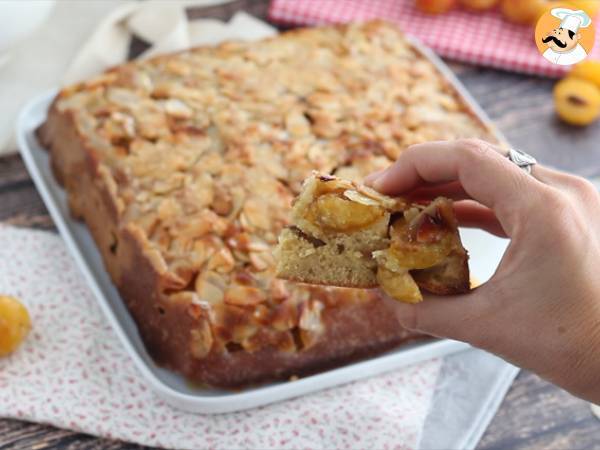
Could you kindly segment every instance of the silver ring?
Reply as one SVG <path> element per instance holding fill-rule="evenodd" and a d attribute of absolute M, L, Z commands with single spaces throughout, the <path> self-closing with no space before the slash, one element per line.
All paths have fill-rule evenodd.
<path fill-rule="evenodd" d="M 537 164 L 537 160 L 530 155 L 520 150 L 512 148 L 508 150 L 508 159 L 529 174 L 531 174 L 533 165 Z"/>

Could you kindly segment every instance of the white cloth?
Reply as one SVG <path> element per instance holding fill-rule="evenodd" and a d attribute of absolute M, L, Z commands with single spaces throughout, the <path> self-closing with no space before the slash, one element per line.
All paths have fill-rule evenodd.
<path fill-rule="evenodd" d="M 82 43 L 94 28 L 99 18 L 120 4 L 120 0 L 88 0 L 67 2 L 59 1 L 55 6 L 47 22 L 39 28 L 26 40 L 10 51 L 10 59 L 0 67 L 0 128 L 0 154 L 16 152 L 17 148 L 13 135 L 17 114 L 27 100 L 59 84 L 65 70 L 79 49 Z"/>
<path fill-rule="evenodd" d="M 423 450 L 439 450 L 454 449 L 469 450 L 475 448 L 495 415 L 519 370 L 496 356 L 480 350 L 474 349 L 445 357 L 438 380 L 431 408 L 426 420 L 419 448 Z"/>
<path fill-rule="evenodd" d="M 192 2 L 152 0 L 143 3 L 136 1 L 123 3 L 102 20 L 95 32 L 83 46 L 73 62 L 66 71 L 62 81 L 67 84 L 79 81 L 126 60 L 131 35 L 136 34 L 152 46 L 139 57 L 145 58 L 159 54 L 178 51 L 200 45 L 211 45 L 230 39 L 258 40 L 277 33 L 273 27 L 243 12 L 236 13 L 228 23 L 210 19 L 206 19 L 189 22 L 186 17 L 185 6 L 204 4 L 208 2 Z M 156 17 L 162 19 L 157 22 Z"/>
<path fill-rule="evenodd" d="M 583 47 L 579 43 L 573 49 L 567 52 L 557 52 L 550 48 L 549 48 L 543 53 L 543 57 L 549 61 L 555 64 L 562 65 L 572 65 L 580 62 L 587 57 L 587 53 Z"/>
<path fill-rule="evenodd" d="M 184 8 L 194 6 L 199 7 L 225 3 L 232 0 L 153 0 L 147 1 L 95 0 L 77 1 L 59 0 L 48 21 L 28 39 L 12 51 L 11 59 L 0 67 L 0 116 L 5 119 L 0 121 L 0 155 L 17 151 L 13 131 L 19 110 L 28 99 L 55 86 L 80 80 L 126 60 L 131 37 L 133 32 L 153 45 L 142 57 L 188 48 L 194 45 L 201 45 L 220 42 L 225 39 L 259 39 L 275 33 L 272 27 L 246 14 L 237 14 L 228 24 L 210 19 L 187 22 Z M 160 21 L 151 20 L 160 14 Z"/>

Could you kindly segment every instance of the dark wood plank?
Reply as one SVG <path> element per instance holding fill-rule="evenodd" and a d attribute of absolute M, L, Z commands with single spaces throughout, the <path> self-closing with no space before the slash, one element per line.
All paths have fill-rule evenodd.
<path fill-rule="evenodd" d="M 66 430 L 61 430 L 50 426 L 27 423 L 13 420 L 0 420 L 0 449 L 5 450 L 22 450 L 29 449 L 33 450 L 54 449 L 61 449 L 78 450 L 82 449 L 123 450 L 133 450 L 150 449 L 150 447 L 145 447 L 121 442 L 115 440 L 99 439 L 93 436 L 73 432 Z"/>
<path fill-rule="evenodd" d="M 0 158 L 0 221 L 14 225 L 35 227 L 45 229 L 53 229 L 53 224 L 42 201 L 35 188 L 19 156 L 14 155 L 12 156 Z"/>
<path fill-rule="evenodd" d="M 530 153 L 542 163 L 589 177 L 600 175 L 600 121 L 586 128 L 580 128 L 567 125 L 559 121 L 555 114 L 552 96 L 553 80 L 498 71 L 490 69 L 459 66 L 454 65 L 462 81 L 499 128 L 513 145 Z"/>
<path fill-rule="evenodd" d="M 223 5 L 218 5 L 202 8 L 192 8 L 187 11 L 187 17 L 191 20 L 208 17 L 226 21 L 230 19 L 237 11 L 244 11 L 256 17 L 266 20 L 269 6 L 269 1 L 265 0 L 236 0 Z"/>
<path fill-rule="evenodd" d="M 542 162 L 589 177 L 600 173 L 600 124 L 581 130 L 563 125 L 555 119 L 551 94 L 554 81 L 458 64 L 450 64 L 470 91 L 507 137 L 513 145 L 533 154 Z M 497 415 L 486 432 L 478 448 L 487 450 L 506 449 L 535 449 L 539 448 L 558 449 L 589 449 L 598 447 L 600 440 L 600 426 L 592 415 L 586 402 L 573 397 L 529 372 L 522 372 L 511 388 Z M 19 157 L 12 156 L 0 158 L 0 221 L 22 226 L 53 229 L 52 222 Z M 142 449 L 143 447 L 58 429 L 45 425 L 32 424 L 13 420 L 0 420 L 0 449 Z M 188 12 L 189 18 L 211 17 L 227 20 L 238 10 L 242 9 L 258 17 L 266 17 L 269 0 L 238 0 L 232 3 Z M 131 54 L 138 54 L 146 47 L 143 41 L 133 40 Z"/>
<path fill-rule="evenodd" d="M 521 449 L 598 449 L 600 441 L 600 423 L 591 412 L 588 403 L 569 394 L 542 380 L 537 376 L 528 372 L 523 372 L 512 386 L 501 407 L 481 441 L 478 448 L 482 450 Z"/>

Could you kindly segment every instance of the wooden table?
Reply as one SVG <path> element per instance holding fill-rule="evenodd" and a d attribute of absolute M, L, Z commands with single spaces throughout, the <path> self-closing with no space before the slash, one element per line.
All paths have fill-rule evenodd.
<path fill-rule="evenodd" d="M 600 123 L 585 129 L 574 129 L 560 123 L 555 118 L 551 94 L 553 82 L 549 80 L 456 64 L 451 65 L 471 92 L 515 147 L 524 149 L 544 163 L 590 177 L 600 175 Z M 573 397 L 529 372 L 522 372 L 516 380 L 478 447 L 482 449 L 522 449 L 526 448 L 567 449 L 597 448 L 600 444 L 600 422 L 593 417 L 586 402 Z M 54 226 L 19 157 L 9 156 L 0 159 L 0 221 L 16 225 L 54 230 Z M 0 420 L 0 449 L 45 449 L 49 448 L 90 449 L 138 449 L 142 447 L 56 429 L 52 427 L 9 420 Z M 231 4 L 189 12 L 192 18 L 206 16 L 228 19 L 235 10 L 243 9 L 259 17 L 266 17 L 268 0 L 239 0 Z"/>

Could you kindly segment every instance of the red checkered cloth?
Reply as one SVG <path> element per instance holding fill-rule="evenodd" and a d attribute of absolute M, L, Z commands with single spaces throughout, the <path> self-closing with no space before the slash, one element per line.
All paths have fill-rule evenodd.
<path fill-rule="evenodd" d="M 429 15 L 416 10 L 414 0 L 272 0 L 269 11 L 270 20 L 278 23 L 293 25 L 310 25 L 356 21 L 363 21 L 380 18 L 395 22 L 406 34 L 414 36 L 436 51 L 440 56 L 459 61 L 511 71 L 555 77 L 563 75 L 570 68 L 551 64 L 540 55 L 534 42 L 533 27 L 513 24 L 504 20 L 498 11 L 473 12 L 457 9 L 441 16 Z M 600 59 L 600 33 L 596 34 L 596 42 L 590 58 Z"/>

